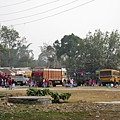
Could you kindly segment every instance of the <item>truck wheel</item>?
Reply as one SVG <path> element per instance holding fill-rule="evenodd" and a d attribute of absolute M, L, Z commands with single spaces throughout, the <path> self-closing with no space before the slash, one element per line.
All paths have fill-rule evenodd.
<path fill-rule="evenodd" d="M 53 84 L 53 87 L 56 87 L 56 84 Z"/>
<path fill-rule="evenodd" d="M 52 81 L 49 81 L 49 87 L 53 87 L 53 85 Z"/>
<path fill-rule="evenodd" d="M 21 82 L 20 86 L 23 86 L 23 83 Z"/>

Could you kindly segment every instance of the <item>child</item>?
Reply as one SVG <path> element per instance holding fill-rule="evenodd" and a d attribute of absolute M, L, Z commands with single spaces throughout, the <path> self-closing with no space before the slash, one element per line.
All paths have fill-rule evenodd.
<path fill-rule="evenodd" d="M 15 83 L 12 84 L 12 89 L 16 88 L 15 87 Z"/>

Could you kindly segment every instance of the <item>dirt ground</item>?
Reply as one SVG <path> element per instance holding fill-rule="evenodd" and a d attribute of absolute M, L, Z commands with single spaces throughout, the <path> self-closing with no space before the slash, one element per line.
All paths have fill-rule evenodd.
<path fill-rule="evenodd" d="M 96 87 L 89 87 L 71 88 L 66 88 L 58 87 L 56 88 L 50 88 L 51 91 L 61 93 L 71 93 L 71 96 L 68 101 L 64 102 L 62 101 L 61 100 L 62 104 L 57 104 L 39 105 L 30 105 L 29 108 L 32 109 L 38 109 L 42 111 L 48 112 L 50 111 L 67 112 L 72 112 L 73 114 L 77 112 L 77 113 L 82 112 L 86 112 L 88 113 L 86 117 L 85 120 L 87 120 L 87 116 L 89 117 L 89 120 L 120 120 L 120 103 L 118 103 L 118 101 L 120 102 L 120 88 L 114 88 Z M 26 90 L 7 90 L 3 91 L 4 90 L 0 91 L 0 94 L 11 94 L 14 96 L 19 96 L 26 95 Z M 4 107 L 4 101 L 2 98 L 0 101 L 0 106 Z M 17 105 L 11 105 L 9 102 L 8 107 L 10 106 L 10 105 L 14 107 L 16 106 L 17 108 Z M 105 102 L 106 103 L 101 103 L 101 102 Z M 98 102 L 100 103 L 97 103 Z M 111 102 L 113 103 L 110 103 Z"/>

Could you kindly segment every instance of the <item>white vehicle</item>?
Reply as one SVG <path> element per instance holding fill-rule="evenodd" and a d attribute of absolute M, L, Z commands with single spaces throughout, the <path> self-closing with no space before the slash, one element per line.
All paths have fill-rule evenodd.
<path fill-rule="evenodd" d="M 12 81 L 13 79 L 16 85 L 21 85 L 21 86 L 26 84 L 26 83 L 29 79 L 30 78 L 26 77 L 27 76 L 23 74 L 21 75 L 16 75 L 11 77 L 12 79 Z"/>

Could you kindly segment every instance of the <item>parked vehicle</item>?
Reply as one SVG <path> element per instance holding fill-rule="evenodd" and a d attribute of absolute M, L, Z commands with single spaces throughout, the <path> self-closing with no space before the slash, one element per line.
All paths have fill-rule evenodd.
<path fill-rule="evenodd" d="M 29 79 L 26 75 L 22 74 L 20 75 L 16 75 L 11 77 L 12 79 L 12 81 L 13 79 L 16 85 L 21 85 L 21 86 L 26 84 L 26 83 Z"/>
<path fill-rule="evenodd" d="M 120 71 L 119 70 L 107 69 L 102 69 L 101 71 L 100 69 L 100 74 L 99 78 L 102 84 L 105 85 L 109 83 L 110 85 L 111 83 L 116 84 L 116 83 L 119 84 L 120 82 Z"/>
<path fill-rule="evenodd" d="M 37 86 L 42 86 L 43 80 L 44 79 L 50 80 L 49 81 L 49 86 L 54 86 L 55 87 L 57 85 L 65 85 L 65 84 L 67 80 L 67 70 L 65 68 L 62 68 L 58 69 L 42 69 L 34 70 L 34 74 L 33 77 L 34 81 L 37 81 L 35 82 L 39 85 Z"/>

